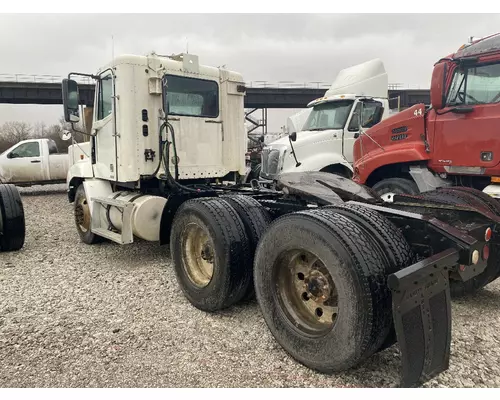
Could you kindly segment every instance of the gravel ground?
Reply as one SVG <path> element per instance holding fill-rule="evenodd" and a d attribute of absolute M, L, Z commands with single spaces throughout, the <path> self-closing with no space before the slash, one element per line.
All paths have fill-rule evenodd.
<path fill-rule="evenodd" d="M 375 355 L 359 368 L 332 376 L 316 373 L 297 363 L 284 352 L 269 333 L 255 302 L 235 307 L 217 314 L 208 314 L 193 308 L 183 296 L 177 284 L 170 262 L 168 248 L 145 242 L 122 246 L 111 243 L 89 246 L 80 243 L 72 220 L 72 209 L 61 186 L 21 189 L 26 214 L 27 236 L 25 247 L 17 253 L 0 254 L 0 386 L 5 387 L 386 387 L 395 385 L 398 379 L 399 357 L 395 347 Z M 453 302 L 453 333 L 452 352 L 449 370 L 425 385 L 429 387 L 500 387 L 500 282 L 496 281 L 469 300 Z"/>

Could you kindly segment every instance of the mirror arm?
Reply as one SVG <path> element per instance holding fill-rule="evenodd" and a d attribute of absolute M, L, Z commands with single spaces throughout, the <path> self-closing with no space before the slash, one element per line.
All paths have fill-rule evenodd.
<path fill-rule="evenodd" d="M 92 137 L 96 137 L 98 135 L 90 133 L 80 130 L 77 128 L 76 128 L 74 123 L 71 123 L 71 126 L 73 130 L 74 131 L 81 134 Z"/>

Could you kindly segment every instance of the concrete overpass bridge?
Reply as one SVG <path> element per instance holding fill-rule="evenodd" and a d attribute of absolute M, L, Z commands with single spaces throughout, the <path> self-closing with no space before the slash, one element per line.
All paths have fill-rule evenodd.
<path fill-rule="evenodd" d="M 296 83 L 289 81 L 272 82 L 262 81 L 246 82 L 247 89 L 244 103 L 247 110 L 247 119 L 254 124 L 256 128 L 263 127 L 263 134 L 267 133 L 267 109 L 303 108 L 309 102 L 323 95 L 331 84 L 323 82 Z M 47 75 L 0 74 L 0 104 L 30 104 L 53 105 L 62 104 L 61 86 L 62 76 Z M 391 84 L 388 89 L 391 108 L 399 107 L 403 109 L 419 103 L 430 104 L 430 94 L 428 89 L 412 88 L 404 88 L 400 85 Z M 80 100 L 82 105 L 92 108 L 94 99 L 94 86 L 90 79 L 79 79 Z M 262 110 L 262 119 L 257 119 L 250 115 L 258 110 Z"/>

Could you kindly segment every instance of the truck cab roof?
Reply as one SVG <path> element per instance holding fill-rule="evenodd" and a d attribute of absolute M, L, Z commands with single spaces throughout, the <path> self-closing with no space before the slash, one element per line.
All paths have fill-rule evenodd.
<path fill-rule="evenodd" d="M 353 94 L 339 94 L 341 95 L 336 95 L 324 96 L 320 98 L 314 100 L 307 104 L 307 107 L 313 107 L 320 104 L 331 102 L 346 100 L 367 99 L 374 99 L 374 97 L 370 96 L 359 95 Z"/>
<path fill-rule="evenodd" d="M 125 64 L 143 66 L 152 70 L 157 70 L 164 69 L 170 73 L 175 72 L 180 75 L 187 73 L 193 75 L 200 75 L 206 77 L 212 77 L 218 80 L 221 70 L 226 71 L 229 75 L 229 79 L 243 81 L 242 75 L 236 72 L 227 70 L 224 68 L 208 66 L 199 64 L 198 56 L 193 54 L 183 54 L 169 56 L 152 53 L 147 55 L 143 55 L 123 54 L 116 57 L 97 71 L 98 75 L 111 68 L 116 66 Z"/>
<path fill-rule="evenodd" d="M 458 59 L 467 57 L 483 55 L 497 51 L 500 49 L 500 33 L 499 33 L 474 41 L 470 44 L 465 45 L 461 46 L 457 52 L 451 57 L 454 59 Z"/>

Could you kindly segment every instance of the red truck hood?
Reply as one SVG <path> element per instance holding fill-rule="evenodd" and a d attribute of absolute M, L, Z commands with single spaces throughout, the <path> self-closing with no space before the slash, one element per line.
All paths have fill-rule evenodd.
<path fill-rule="evenodd" d="M 425 135 L 425 126 L 424 122 L 425 110 L 425 104 L 418 104 L 391 116 L 365 131 L 366 135 L 362 135 L 355 141 L 353 150 L 354 166 L 358 166 L 361 161 L 365 162 L 375 154 L 383 151 L 386 152 L 391 151 L 393 147 L 398 147 L 409 145 L 417 141 L 422 143 L 422 139 L 421 135 Z"/>

